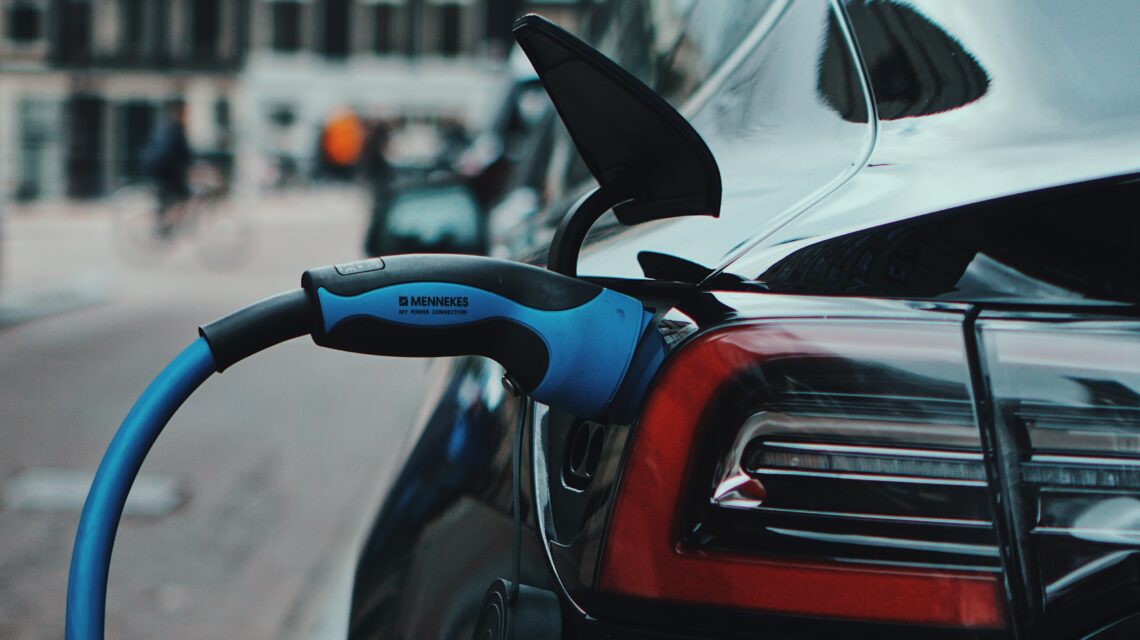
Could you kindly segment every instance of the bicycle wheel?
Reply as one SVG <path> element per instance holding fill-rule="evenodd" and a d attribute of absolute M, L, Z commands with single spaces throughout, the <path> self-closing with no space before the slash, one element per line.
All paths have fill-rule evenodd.
<path fill-rule="evenodd" d="M 119 189 L 111 197 L 111 207 L 114 215 L 113 228 L 113 240 L 117 254 L 128 264 L 143 267 L 152 266 L 161 261 L 170 250 L 174 229 L 160 225 L 157 213 L 158 203 L 154 188 L 146 184 L 132 184 Z"/>
<path fill-rule="evenodd" d="M 251 199 L 232 191 L 195 199 L 191 217 L 194 227 L 195 256 L 204 267 L 216 270 L 226 270 L 238 267 L 246 263 L 250 257 L 253 233 L 251 219 L 247 212 Z"/>

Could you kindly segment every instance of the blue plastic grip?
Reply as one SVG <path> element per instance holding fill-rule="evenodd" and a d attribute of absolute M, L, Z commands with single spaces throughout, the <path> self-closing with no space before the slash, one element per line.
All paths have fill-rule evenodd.
<path fill-rule="evenodd" d="M 325 332 L 332 332 L 337 324 L 349 318 L 364 316 L 411 327 L 451 327 L 493 320 L 506 320 L 520 324 L 541 338 L 548 350 L 548 367 L 542 380 L 531 393 L 533 399 L 583 417 L 596 418 L 603 414 L 625 376 L 641 335 L 652 317 L 637 299 L 606 289 L 580 306 L 562 310 L 539 310 L 477 287 L 445 282 L 417 282 L 387 286 L 353 296 L 340 296 L 320 287 L 318 294 Z M 413 301 L 432 297 L 448 299 L 456 304 L 416 306 Z"/>
<path fill-rule="evenodd" d="M 71 640 L 101 640 L 104 636 L 106 590 L 112 550 L 117 529 L 129 491 L 146 455 L 168 421 L 178 408 L 214 370 L 214 360 L 207 343 L 200 337 L 174 359 L 151 383 L 137 401 L 114 436 L 98 468 L 82 512 L 72 556 L 68 584 L 66 623 L 66 639 Z"/>

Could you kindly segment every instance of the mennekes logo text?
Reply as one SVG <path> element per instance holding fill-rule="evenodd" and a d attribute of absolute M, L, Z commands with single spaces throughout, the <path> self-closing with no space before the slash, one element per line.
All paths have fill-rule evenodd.
<path fill-rule="evenodd" d="M 465 296 L 399 296 L 399 306 L 416 306 L 439 307 L 465 307 L 469 306 L 469 299 Z"/>

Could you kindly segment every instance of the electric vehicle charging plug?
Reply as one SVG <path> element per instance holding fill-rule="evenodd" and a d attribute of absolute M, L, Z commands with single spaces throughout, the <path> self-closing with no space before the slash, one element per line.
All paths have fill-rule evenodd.
<path fill-rule="evenodd" d="M 107 580 L 114 539 L 128 493 L 148 451 L 178 408 L 208 376 L 262 350 L 309 332 L 318 345 L 361 353 L 410 357 L 480 355 L 497 360 L 534 399 L 584 418 L 627 422 L 664 354 L 664 342 L 652 324 L 653 314 L 636 299 L 590 283 L 518 263 L 471 256 L 411 255 L 367 260 L 306 271 L 301 289 L 265 299 L 198 329 L 202 336 L 182 352 L 146 389 L 120 427 L 101 461 L 81 516 L 72 557 L 68 586 L 66 637 L 70 640 L 103 639 Z"/>
<path fill-rule="evenodd" d="M 650 326 L 653 315 L 639 300 L 590 283 L 519 263 L 482 257 L 426 254 L 378 258 L 309 270 L 302 276 L 302 289 L 267 299 L 199 328 L 214 356 L 217 372 L 273 344 L 309 333 L 320 346 L 359 353 L 406 357 L 481 355 L 498 361 L 533 399 L 584 418 L 630 420 L 638 398 L 664 351 L 660 336 Z M 636 372 L 630 375 L 637 354 Z"/>

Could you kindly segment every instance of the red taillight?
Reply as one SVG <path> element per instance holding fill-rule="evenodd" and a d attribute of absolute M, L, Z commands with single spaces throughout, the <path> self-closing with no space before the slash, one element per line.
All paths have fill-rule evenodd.
<path fill-rule="evenodd" d="M 600 569 L 598 588 L 602 593 L 759 611 L 886 622 L 978 628 L 1003 628 L 1005 624 L 998 572 L 916 565 L 912 563 L 876 564 L 764 553 L 763 547 L 740 554 L 686 543 L 679 516 L 686 508 L 694 470 L 700 466 L 694 452 L 702 451 L 701 427 L 708 424 L 710 408 L 727 383 L 743 371 L 774 361 L 834 356 L 836 349 L 937 352 L 956 351 L 955 343 L 901 325 L 883 326 L 845 336 L 846 326 L 833 329 L 822 323 L 807 331 L 785 330 L 774 325 L 741 326 L 703 336 L 678 352 L 656 383 L 633 436 L 615 502 Z M 758 502 L 766 499 L 762 489 L 751 493 Z M 938 334 L 961 337 L 952 331 Z M 697 492 L 703 500 L 704 484 Z M 874 340 L 889 339 L 876 346 Z"/>

